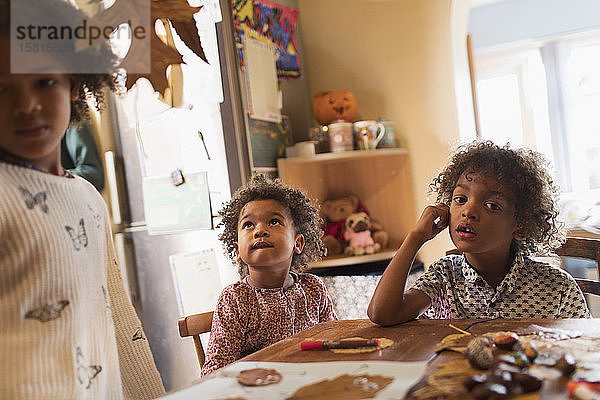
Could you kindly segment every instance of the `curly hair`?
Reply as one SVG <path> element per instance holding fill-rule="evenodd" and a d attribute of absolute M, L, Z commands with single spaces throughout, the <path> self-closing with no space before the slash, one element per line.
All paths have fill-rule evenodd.
<path fill-rule="evenodd" d="M 288 209 L 293 220 L 297 233 L 301 233 L 305 239 L 305 247 L 300 254 L 293 253 L 291 269 L 296 272 L 301 272 L 305 270 L 310 262 L 318 261 L 324 256 L 326 251 L 322 241 L 322 220 L 319 214 L 318 206 L 302 191 L 284 184 L 280 179 L 271 180 L 263 175 L 254 175 L 247 184 L 236 191 L 229 202 L 225 203 L 219 214 L 222 220 L 217 227 L 224 227 L 223 231 L 219 238 L 223 243 L 223 247 L 232 260 L 236 261 L 236 253 L 235 244 L 238 239 L 237 233 L 239 216 L 242 209 L 247 203 L 256 200 L 276 200 Z M 238 271 L 242 279 L 248 275 L 248 267 L 241 259 L 238 264 Z"/>
<path fill-rule="evenodd" d="M 97 111 L 103 109 L 105 105 L 105 88 L 114 92 L 120 92 L 116 72 L 117 58 L 109 46 L 108 42 L 104 41 L 97 46 L 90 46 L 80 51 L 75 52 L 75 39 L 61 41 L 61 45 L 70 46 L 68 56 L 58 60 L 64 65 L 69 64 L 70 70 L 82 70 L 87 66 L 93 66 L 95 71 L 105 71 L 101 73 L 67 73 L 71 77 L 75 78 L 79 85 L 77 98 L 71 102 L 70 122 L 77 123 L 89 119 L 89 113 L 88 100 L 92 102 Z M 73 6 L 67 1 L 59 0 L 27 1 L 19 0 L 18 5 L 19 18 L 24 21 L 51 21 L 50 26 L 58 27 L 64 25 L 68 25 L 74 21 L 84 21 L 87 17 L 83 12 Z M 10 7 L 15 0 L 0 0 L 0 36 L 10 38 L 10 16 L 12 11 Z M 3 70 L 10 70 L 10 54 L 5 54 L 0 62 Z"/>
<path fill-rule="evenodd" d="M 430 193 L 436 196 L 436 201 L 450 205 L 452 198 L 452 194 L 461 175 L 468 169 L 484 176 L 496 178 L 499 185 L 515 203 L 515 217 L 520 234 L 525 237 L 523 241 L 513 239 L 512 250 L 525 255 L 545 255 L 561 245 L 565 240 L 565 226 L 557 220 L 558 214 L 557 198 L 559 191 L 548 171 L 550 165 L 540 153 L 526 148 L 511 149 L 509 144 L 501 147 L 489 141 L 475 141 L 461 146 L 451 158 L 448 164 L 430 184 Z"/>

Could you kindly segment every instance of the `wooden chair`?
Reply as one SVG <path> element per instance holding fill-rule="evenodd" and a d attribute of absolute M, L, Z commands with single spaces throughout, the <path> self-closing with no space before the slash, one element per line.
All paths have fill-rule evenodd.
<path fill-rule="evenodd" d="M 196 314 L 180 318 L 178 321 L 179 333 L 181 338 L 192 336 L 193 338 L 200 367 L 203 366 L 205 359 L 205 355 L 200 338 L 200 334 L 206 333 L 211 331 L 211 328 L 213 316 L 213 312 L 206 312 L 204 313 Z"/>
<path fill-rule="evenodd" d="M 556 250 L 556 254 L 562 257 L 567 257 L 580 258 L 594 261 L 600 278 L 600 240 L 574 237 L 568 237 L 566 243 Z M 600 280 L 593 280 L 578 278 L 575 279 L 583 292 L 589 294 L 600 295 Z"/>

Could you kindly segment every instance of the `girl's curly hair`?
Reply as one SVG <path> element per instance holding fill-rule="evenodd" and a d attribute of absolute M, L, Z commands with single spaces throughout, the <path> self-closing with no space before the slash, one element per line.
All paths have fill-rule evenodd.
<path fill-rule="evenodd" d="M 289 210 L 297 232 L 302 234 L 305 239 L 305 247 L 300 254 L 293 253 L 291 269 L 296 272 L 301 272 L 306 269 L 309 263 L 320 260 L 325 254 L 325 248 L 322 241 L 322 220 L 319 214 L 318 206 L 306 195 L 300 190 L 286 185 L 279 179 L 272 180 L 262 175 L 254 175 L 247 184 L 236 191 L 229 202 L 225 203 L 219 214 L 223 219 L 218 226 L 224 228 L 219 238 L 223 243 L 224 248 L 231 259 L 236 261 L 236 253 L 235 244 L 238 239 L 237 233 L 239 216 L 242 209 L 247 203 L 256 200 L 276 200 Z M 248 267 L 243 261 L 239 261 L 238 268 L 241 279 L 248 275 Z"/>
<path fill-rule="evenodd" d="M 436 201 L 450 205 L 453 192 L 460 176 L 468 170 L 497 179 L 499 185 L 515 203 L 515 217 L 520 234 L 524 236 L 524 240 L 513 240 L 512 248 L 524 255 L 545 255 L 561 245 L 565 240 L 565 232 L 563 224 L 558 221 L 557 199 L 559 191 L 548 171 L 549 165 L 545 158 L 539 153 L 529 149 L 511 149 L 508 144 L 501 147 L 489 141 L 474 141 L 474 142 L 460 146 L 448 164 L 430 184 L 430 193 L 436 196 Z"/>
<path fill-rule="evenodd" d="M 117 82 L 117 58 L 105 40 L 97 45 L 90 46 L 80 51 L 75 52 L 75 39 L 61 39 L 60 45 L 69 46 L 69 52 L 58 61 L 72 70 L 84 71 L 87 66 L 93 66 L 94 71 L 104 71 L 100 73 L 67 73 L 70 77 L 76 78 L 78 86 L 78 98 L 71 102 L 70 122 L 77 123 L 89 119 L 88 99 L 92 102 L 97 111 L 105 107 L 105 89 L 119 93 L 121 89 Z M 87 17 L 83 12 L 73 6 L 70 2 L 61 0 L 26 1 L 20 0 L 0 0 L 0 35 L 10 39 L 10 20 L 11 10 L 11 2 L 17 7 L 21 21 L 52 21 L 49 25 L 54 27 L 67 26 L 74 21 L 84 21 Z M 10 62 L 10 54 L 3 56 L 2 69 L 9 70 Z"/>

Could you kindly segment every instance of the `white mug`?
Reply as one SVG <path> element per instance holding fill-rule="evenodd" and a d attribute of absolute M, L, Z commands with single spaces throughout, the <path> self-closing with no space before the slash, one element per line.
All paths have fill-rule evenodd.
<path fill-rule="evenodd" d="M 354 133 L 359 149 L 375 149 L 380 141 L 385 135 L 385 126 L 381 123 L 371 120 L 365 120 L 363 121 L 358 121 L 353 124 Z"/>

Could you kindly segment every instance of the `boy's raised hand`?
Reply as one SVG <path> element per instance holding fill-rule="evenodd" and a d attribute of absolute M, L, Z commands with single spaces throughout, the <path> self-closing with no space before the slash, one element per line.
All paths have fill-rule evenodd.
<path fill-rule="evenodd" d="M 413 229 L 413 233 L 422 238 L 423 242 L 433 239 L 438 234 L 448 226 L 450 216 L 449 211 L 449 206 L 442 203 L 440 203 L 434 206 L 427 206 L 422 213 L 417 223 Z"/>

